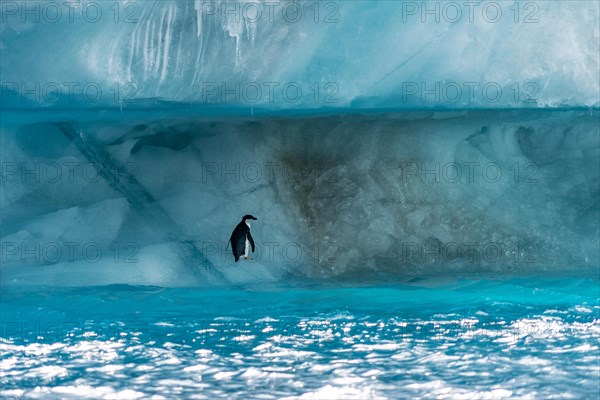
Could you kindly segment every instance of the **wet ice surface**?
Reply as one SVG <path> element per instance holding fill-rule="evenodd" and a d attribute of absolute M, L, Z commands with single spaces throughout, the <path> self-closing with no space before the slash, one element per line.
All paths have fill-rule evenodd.
<path fill-rule="evenodd" d="M 570 280 L 566 282 L 544 280 L 501 282 L 471 281 L 431 288 L 403 285 L 351 288 L 264 288 L 256 290 L 213 290 L 141 288 L 123 286 L 88 289 L 54 289 L 37 293 L 4 292 L 2 305 L 1 382 L 3 397 L 60 398 L 295 398 L 312 399 L 335 398 L 414 398 L 421 396 L 445 398 L 593 398 L 598 392 L 600 352 L 598 280 Z"/>

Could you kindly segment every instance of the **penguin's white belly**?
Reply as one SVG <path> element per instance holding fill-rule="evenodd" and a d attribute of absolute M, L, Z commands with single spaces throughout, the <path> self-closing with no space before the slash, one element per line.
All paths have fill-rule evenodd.
<path fill-rule="evenodd" d="M 246 237 L 245 242 L 245 250 L 244 257 L 247 258 L 249 257 L 250 247 L 250 243 L 248 239 Z"/>

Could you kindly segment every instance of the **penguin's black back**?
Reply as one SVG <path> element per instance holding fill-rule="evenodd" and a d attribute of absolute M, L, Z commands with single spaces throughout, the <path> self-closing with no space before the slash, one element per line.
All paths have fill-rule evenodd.
<path fill-rule="evenodd" d="M 233 254 L 237 263 L 238 259 L 245 253 L 245 247 L 246 237 L 249 231 L 249 228 L 246 223 L 243 221 L 237 225 L 232 234 L 230 240 L 232 247 Z"/>

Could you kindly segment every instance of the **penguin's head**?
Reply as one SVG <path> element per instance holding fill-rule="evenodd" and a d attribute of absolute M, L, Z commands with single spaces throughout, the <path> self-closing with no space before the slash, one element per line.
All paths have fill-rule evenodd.
<path fill-rule="evenodd" d="M 244 224 L 245 223 L 250 229 L 250 221 L 252 220 L 256 220 L 258 219 L 251 215 L 245 215 L 242 220 Z"/>

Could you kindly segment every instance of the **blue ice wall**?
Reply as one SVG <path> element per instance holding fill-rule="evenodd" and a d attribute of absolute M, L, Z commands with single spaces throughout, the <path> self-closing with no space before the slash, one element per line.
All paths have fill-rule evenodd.
<path fill-rule="evenodd" d="M 347 277 L 362 281 L 380 273 L 404 277 L 473 274 L 569 274 L 583 277 L 598 272 L 600 135 L 597 111 L 498 111 L 417 113 L 265 118 L 199 118 L 186 115 L 159 117 L 156 112 L 134 113 L 115 110 L 92 120 L 73 113 L 69 122 L 18 122 L 3 126 L 1 139 L 2 179 L 1 191 L 2 265 L 0 277 L 5 284 L 92 285 L 117 283 L 167 285 L 203 285 L 274 281 L 291 276 L 326 280 Z M 260 218 L 251 227 L 258 248 L 253 260 L 235 263 L 226 243 L 233 228 L 247 212 Z"/>
<path fill-rule="evenodd" d="M 152 104 L 158 100 L 205 104 L 214 106 L 270 109 L 363 108 L 498 108 L 599 106 L 599 3 L 594 1 L 405 2 L 397 1 L 217 1 L 135 1 L 103 2 L 82 0 L 67 2 L 1 2 L 2 104 L 9 107 L 50 106 L 108 106 L 129 107 Z"/>

